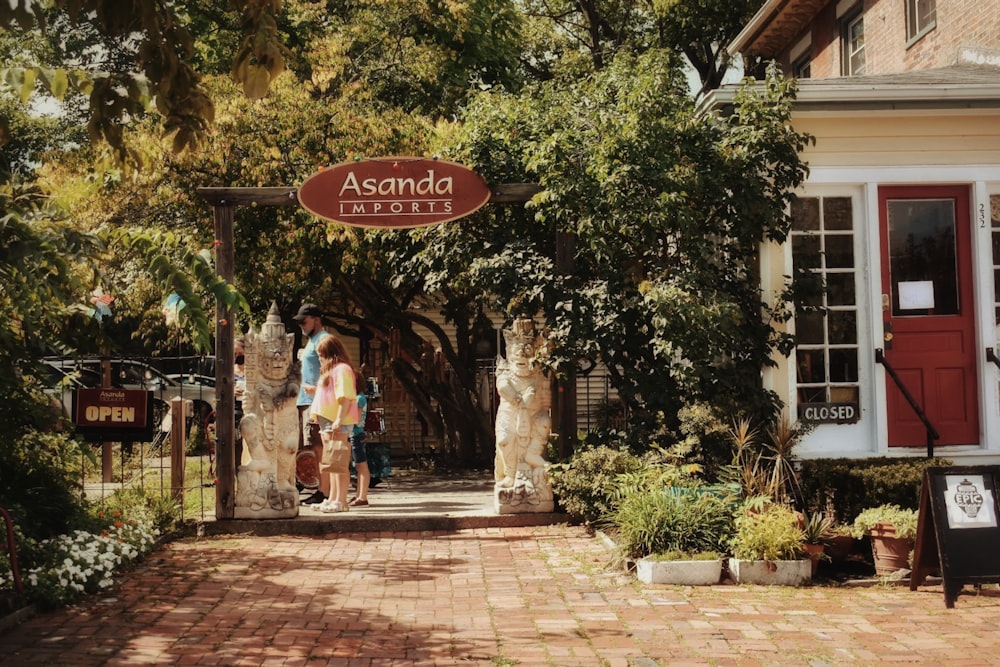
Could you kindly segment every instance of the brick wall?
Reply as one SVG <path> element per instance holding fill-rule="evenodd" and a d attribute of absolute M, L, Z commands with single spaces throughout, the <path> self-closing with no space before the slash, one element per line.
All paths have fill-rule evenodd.
<path fill-rule="evenodd" d="M 905 0 L 864 0 L 865 57 L 867 74 L 883 74 L 944 67 L 955 63 L 959 47 L 974 47 L 1000 51 L 1000 0 L 937 0 L 937 26 L 911 44 L 907 44 L 905 6 Z M 789 49 L 811 30 L 812 78 L 836 77 L 841 75 L 841 25 L 836 16 L 836 2 L 832 1 L 817 14 L 809 29 L 797 37 L 781 57 L 786 72 L 791 72 Z"/>

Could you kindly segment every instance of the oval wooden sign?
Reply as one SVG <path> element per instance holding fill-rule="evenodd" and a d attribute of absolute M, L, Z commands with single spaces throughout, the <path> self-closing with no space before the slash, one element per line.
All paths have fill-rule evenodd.
<path fill-rule="evenodd" d="M 352 226 L 374 228 L 412 228 L 450 221 L 467 215 L 481 208 L 491 197 L 490 189 L 479 175 L 460 164 L 432 158 L 410 157 L 383 157 L 342 163 L 320 171 L 306 179 L 298 189 L 298 198 L 301 206 L 318 217 Z"/>

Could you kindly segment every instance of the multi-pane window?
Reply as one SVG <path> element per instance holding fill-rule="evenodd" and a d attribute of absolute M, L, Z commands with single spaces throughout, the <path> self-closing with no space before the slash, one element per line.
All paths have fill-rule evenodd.
<path fill-rule="evenodd" d="M 906 0 L 906 10 L 907 42 L 915 39 L 930 31 L 936 24 L 936 4 L 935 0 Z"/>
<path fill-rule="evenodd" d="M 793 76 L 798 79 L 805 79 L 811 77 L 811 58 L 809 54 L 796 61 L 793 65 Z"/>
<path fill-rule="evenodd" d="M 804 404 L 829 403 L 859 403 L 858 318 L 852 201 L 850 197 L 802 197 L 794 200 L 791 209 L 793 221 L 791 236 L 793 264 L 796 270 L 808 271 L 820 278 L 824 287 L 795 318 L 796 348 L 796 390 L 800 410 Z"/>
<path fill-rule="evenodd" d="M 865 66 L 864 31 L 863 15 L 860 11 L 849 16 L 842 22 L 843 28 L 842 46 L 843 52 L 843 74 L 847 76 L 865 74 Z"/>

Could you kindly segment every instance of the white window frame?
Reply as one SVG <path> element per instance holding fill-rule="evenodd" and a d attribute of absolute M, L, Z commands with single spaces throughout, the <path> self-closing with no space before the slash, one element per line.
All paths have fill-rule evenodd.
<path fill-rule="evenodd" d="M 842 47 L 842 71 L 845 76 L 853 76 L 865 74 L 864 15 L 861 10 L 846 16 L 841 23 L 842 29 L 841 41 Z M 860 55 L 860 63 L 855 64 L 855 58 Z M 857 27 L 860 31 L 856 32 Z"/>
<path fill-rule="evenodd" d="M 908 46 L 918 41 L 926 34 L 936 27 L 936 0 L 906 0 L 906 42 Z"/>

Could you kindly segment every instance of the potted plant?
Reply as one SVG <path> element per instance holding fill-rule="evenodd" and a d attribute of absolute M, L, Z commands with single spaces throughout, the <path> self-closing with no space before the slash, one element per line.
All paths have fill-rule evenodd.
<path fill-rule="evenodd" d="M 829 558 L 831 562 L 838 563 L 847 561 L 854 551 L 856 541 L 852 533 L 853 529 L 852 525 L 834 522 L 831 531 L 831 535 L 827 542 L 825 550 L 825 556 Z"/>
<path fill-rule="evenodd" d="M 803 540 L 803 550 L 811 562 L 812 577 L 816 574 L 819 563 L 825 556 L 826 548 L 834 536 L 834 519 L 821 512 L 815 512 L 806 516 L 802 526 Z"/>
<path fill-rule="evenodd" d="M 800 585 L 811 578 L 811 562 L 803 557 L 804 535 L 797 515 L 789 506 L 771 502 L 750 514 L 742 512 L 736 517 L 736 532 L 731 542 L 732 556 L 729 560 L 729 572 L 736 583 L 749 583 L 791 585 Z"/>
<path fill-rule="evenodd" d="M 857 539 L 867 534 L 871 538 L 876 574 L 882 576 L 890 575 L 900 570 L 909 569 L 909 558 L 916 536 L 918 515 L 916 511 L 893 504 L 886 504 L 864 510 L 854 519 L 852 535 Z"/>
<path fill-rule="evenodd" d="M 637 578 L 646 583 L 705 585 L 718 583 L 721 577 L 722 555 L 734 529 L 733 510 L 734 500 L 726 494 L 694 485 L 636 489 L 622 500 L 615 514 L 613 528 L 621 556 L 635 561 Z"/>

